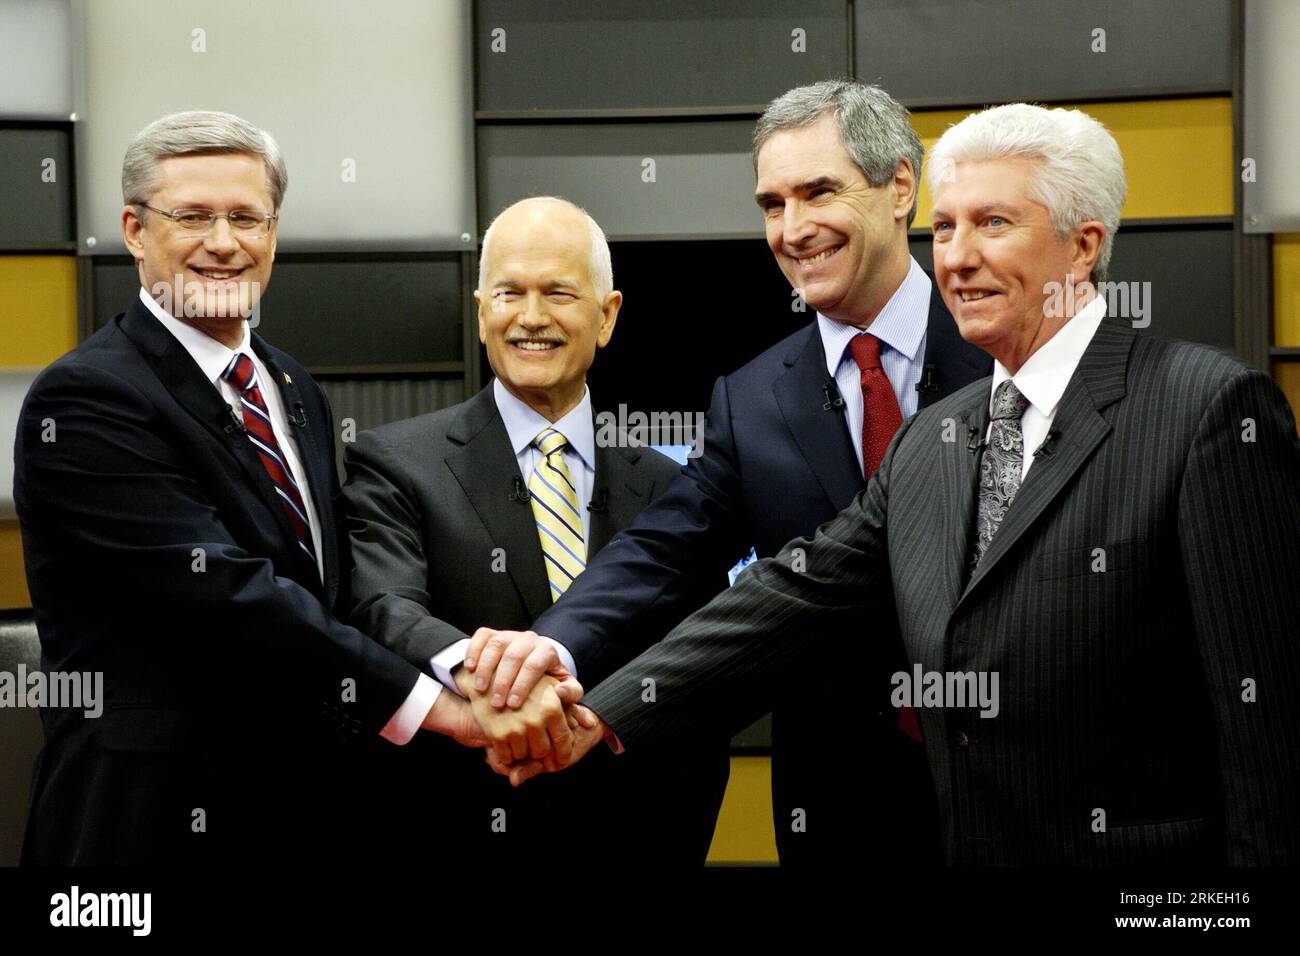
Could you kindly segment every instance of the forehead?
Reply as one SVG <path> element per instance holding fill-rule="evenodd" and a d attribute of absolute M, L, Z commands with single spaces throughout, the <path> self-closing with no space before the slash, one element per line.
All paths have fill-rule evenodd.
<path fill-rule="evenodd" d="M 834 116 L 828 113 L 809 126 L 782 130 L 772 135 L 762 146 L 757 159 L 758 191 L 775 191 L 825 176 L 847 181 L 862 176 L 843 145 Z"/>
<path fill-rule="evenodd" d="M 567 218 L 532 216 L 499 222 L 494 230 L 484 269 L 490 281 L 510 279 L 518 281 L 543 281 L 562 279 L 578 282 L 588 282 L 591 247 L 591 238 L 585 222 Z"/>
<path fill-rule="evenodd" d="M 193 154 L 164 158 L 159 164 L 160 185 L 156 195 L 165 195 L 177 202 L 213 203 L 231 201 L 269 207 L 271 200 L 264 161 L 256 155 L 237 153 L 227 154 L 216 153 L 212 154 Z"/>
<path fill-rule="evenodd" d="M 1004 158 L 954 164 L 940 176 L 934 204 L 948 212 L 981 207 L 992 204 L 1038 205 L 1031 193 L 1031 182 L 1040 161 L 1026 158 Z"/>

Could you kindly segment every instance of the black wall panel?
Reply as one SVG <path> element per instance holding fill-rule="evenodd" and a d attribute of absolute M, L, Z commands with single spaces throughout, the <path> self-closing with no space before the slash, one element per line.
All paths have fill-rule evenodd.
<path fill-rule="evenodd" d="M 1234 347 L 1232 253 L 1232 233 L 1229 225 L 1218 226 L 1122 227 L 1116 237 L 1108 282 L 1129 284 L 1130 317 L 1140 330 L 1168 337 L 1195 341 L 1229 350 Z M 929 237 L 919 236 L 910 239 L 912 255 L 927 269 L 933 269 L 932 243 Z M 1137 316 L 1135 306 L 1140 302 L 1145 314 Z"/>
<path fill-rule="evenodd" d="M 1124 96 L 1139 98 L 1157 94 L 1196 91 L 1227 91 L 1231 86 L 1231 0 L 1017 0 L 856 0 L 854 8 L 855 73 L 859 80 L 878 83 L 908 105 L 976 105 L 1023 100 L 1035 101 Z M 1105 52 L 1093 52 L 1096 29 L 1104 30 Z"/>
<path fill-rule="evenodd" d="M 62 125 L 21 126 L 12 124 L 0 124 L 0 248 L 20 248 L 48 246 L 74 242 L 74 173 L 72 159 L 70 130 Z"/>
<path fill-rule="evenodd" d="M 658 0 L 654 4 L 631 0 L 478 0 L 475 7 L 476 106 L 483 111 L 571 110 L 724 107 L 762 104 L 793 86 L 848 73 L 847 9 L 845 0 Z M 798 53 L 795 30 L 802 30 L 804 50 Z"/>
<path fill-rule="evenodd" d="M 368 257 L 297 254 L 278 256 L 263 301 L 259 334 L 310 367 L 398 364 L 463 361 L 463 319 L 460 262 L 457 254 Z M 116 257 L 94 260 L 94 324 L 99 327 L 125 308 L 140 286 L 131 260 Z"/>

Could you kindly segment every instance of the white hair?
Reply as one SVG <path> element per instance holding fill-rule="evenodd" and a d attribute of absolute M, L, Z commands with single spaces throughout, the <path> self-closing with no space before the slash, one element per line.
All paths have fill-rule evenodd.
<path fill-rule="evenodd" d="M 591 240 L 591 247 L 589 259 L 589 271 L 597 300 L 602 303 L 614 288 L 611 255 L 606 237 L 600 226 L 584 209 L 564 198 L 552 196 L 541 196 L 523 200 L 506 208 L 494 218 L 484 234 L 479 262 L 478 287 L 480 291 L 485 291 L 486 280 L 485 265 L 488 259 L 488 251 L 497 224 L 505 213 L 521 203 L 542 199 L 562 203 L 577 211 L 585 219 Z"/>
<path fill-rule="evenodd" d="M 122 170 L 123 201 L 127 204 L 146 204 L 159 186 L 158 164 L 164 159 L 175 156 L 210 153 L 246 153 L 259 156 L 265 165 L 268 189 L 275 212 L 281 205 L 288 181 L 287 170 L 279 146 L 271 135 L 240 117 L 229 113 L 210 111 L 187 111 L 167 115 L 149 124 L 137 134 L 125 153 Z"/>
<path fill-rule="evenodd" d="M 958 162 L 974 162 L 1014 157 L 1039 160 L 1029 184 L 1030 195 L 1047 208 L 1056 238 L 1064 240 L 1083 222 L 1095 220 L 1104 224 L 1106 234 L 1091 276 L 1098 281 L 1105 279 L 1126 193 L 1126 182 L 1123 159 L 1115 139 L 1098 120 L 1080 111 L 1019 103 L 995 107 L 971 115 L 949 128 L 932 148 L 927 174 L 932 196 Z"/>

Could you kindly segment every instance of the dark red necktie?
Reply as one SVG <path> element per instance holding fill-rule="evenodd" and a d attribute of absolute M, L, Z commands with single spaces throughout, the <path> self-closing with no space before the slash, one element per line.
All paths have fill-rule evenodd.
<path fill-rule="evenodd" d="M 862 449 L 864 478 L 869 479 L 879 466 L 893 437 L 902 423 L 901 411 L 892 385 L 882 367 L 880 356 L 880 339 L 869 333 L 862 333 L 850 340 L 849 349 L 860 370 L 860 378 L 863 400 Z M 904 707 L 899 710 L 898 728 L 918 743 L 923 739 L 913 707 Z"/>
<path fill-rule="evenodd" d="M 247 433 L 272 481 L 283 508 L 296 535 L 299 545 L 315 566 L 316 560 L 311 532 L 301 491 L 288 466 L 273 430 L 270 416 L 257 380 L 256 369 L 248 355 L 239 352 L 221 375 L 240 393 L 242 416 Z"/>

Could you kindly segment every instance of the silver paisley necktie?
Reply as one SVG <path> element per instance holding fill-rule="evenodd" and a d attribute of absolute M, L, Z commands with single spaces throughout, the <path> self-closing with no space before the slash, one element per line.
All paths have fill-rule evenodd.
<path fill-rule="evenodd" d="M 1030 403 L 1009 379 L 1000 384 L 995 392 L 992 404 L 990 433 L 980 464 L 976 537 L 970 568 L 972 572 L 977 567 L 1017 493 L 1021 483 L 1024 450 L 1021 418 Z"/>

